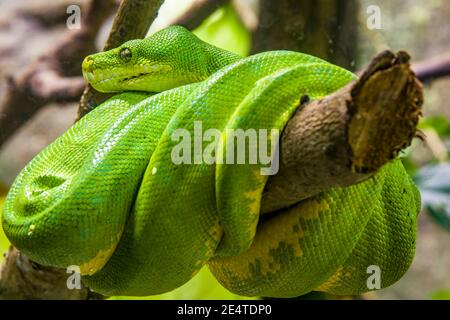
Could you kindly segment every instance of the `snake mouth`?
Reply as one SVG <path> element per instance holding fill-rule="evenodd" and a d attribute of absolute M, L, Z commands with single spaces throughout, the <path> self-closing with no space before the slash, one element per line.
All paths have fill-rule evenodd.
<path fill-rule="evenodd" d="M 169 66 L 160 64 L 153 64 L 151 65 L 144 65 L 131 71 L 120 68 L 110 70 L 94 69 L 84 68 L 83 73 L 86 80 L 95 88 L 100 91 L 104 90 L 105 92 L 114 91 L 122 91 L 124 86 L 127 86 L 141 82 L 144 78 L 156 80 L 165 74 L 169 74 L 173 68 Z"/>
<path fill-rule="evenodd" d="M 113 75 L 109 77 L 105 77 L 94 72 L 85 72 L 85 77 L 88 81 L 88 82 L 94 86 L 96 85 L 100 85 L 112 83 L 112 84 L 133 81 L 137 80 L 146 76 L 148 76 L 152 74 L 150 73 L 146 73 L 142 72 L 134 75 L 129 75 L 123 76 L 117 75 Z"/>
<path fill-rule="evenodd" d="M 147 75 L 149 75 L 149 73 L 139 73 L 139 74 L 128 77 L 122 79 L 121 81 L 124 82 L 137 79 L 141 78 Z"/>

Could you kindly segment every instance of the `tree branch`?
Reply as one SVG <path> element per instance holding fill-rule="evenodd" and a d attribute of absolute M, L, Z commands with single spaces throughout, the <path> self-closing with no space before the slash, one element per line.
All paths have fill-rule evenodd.
<path fill-rule="evenodd" d="M 272 212 L 292 205 L 304 199 L 334 187 L 343 187 L 358 183 L 371 176 L 380 167 L 396 157 L 399 151 L 407 147 L 415 136 L 423 102 L 422 87 L 410 68 L 408 55 L 403 52 L 396 54 L 386 51 L 375 57 L 358 80 L 351 83 L 335 93 L 321 100 L 317 100 L 300 107 L 285 128 L 281 141 L 280 169 L 276 176 L 270 176 L 262 201 L 262 213 Z"/>
<path fill-rule="evenodd" d="M 49 103 L 56 102 L 70 102 L 78 100 L 86 83 L 80 75 L 79 65 L 84 56 L 95 51 L 94 41 L 98 30 L 108 16 L 110 11 L 114 6 L 114 0 L 92 0 L 82 19 L 82 28 L 72 32 L 45 54 L 32 63 L 22 74 L 9 77 L 6 92 L 0 102 L 0 145 L 6 141 L 19 127 L 29 119 L 42 107 Z"/>
<path fill-rule="evenodd" d="M 450 76 L 450 53 L 445 53 L 445 54 L 416 63 L 413 65 L 413 69 L 419 79 L 423 82 L 429 82 L 436 79 L 444 77 Z"/>
<path fill-rule="evenodd" d="M 67 287 L 68 274 L 63 270 L 55 268 L 42 266 L 29 260 L 27 257 L 11 246 L 9 250 L 5 255 L 5 261 L 0 271 L 0 300 L 21 300 L 28 299 L 51 300 L 90 300 L 102 298 L 102 296 L 91 291 L 86 287 L 82 285 L 80 289 L 76 290 L 69 290 Z"/>
<path fill-rule="evenodd" d="M 260 0 L 259 23 L 252 35 L 253 41 L 252 53 L 283 49 L 307 53 L 343 67 L 350 70 L 354 69 L 354 62 L 356 55 L 358 42 L 354 40 L 357 35 L 358 25 L 357 21 L 358 1 L 354 0 L 280 0 L 276 1 L 270 0 Z"/>

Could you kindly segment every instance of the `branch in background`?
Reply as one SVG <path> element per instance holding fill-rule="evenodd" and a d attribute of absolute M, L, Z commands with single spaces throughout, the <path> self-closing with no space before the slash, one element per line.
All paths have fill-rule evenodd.
<path fill-rule="evenodd" d="M 32 63 L 24 72 L 19 75 L 9 77 L 5 95 L 0 102 L 0 145 L 4 143 L 19 127 L 29 119 L 42 107 L 49 103 L 56 102 L 70 102 L 77 101 L 84 87 L 85 83 L 81 76 L 73 76 L 80 73 L 79 66 L 84 56 L 95 51 L 95 39 L 97 32 L 114 7 L 114 0 L 93 0 L 82 17 L 82 29 L 73 31 L 45 54 Z"/>
<path fill-rule="evenodd" d="M 25 7 L 20 9 L 19 15 L 26 19 L 31 20 L 37 22 L 41 26 L 47 28 L 60 26 L 66 23 L 67 17 L 68 16 L 66 11 L 68 6 L 73 5 L 84 6 L 88 4 L 89 0 L 54 0 L 50 2 L 46 0 L 36 0 L 28 3 Z M 45 10 L 41 9 L 45 6 Z"/>
<path fill-rule="evenodd" d="M 262 200 L 262 213 L 272 212 L 292 205 L 304 199 L 334 187 L 343 187 L 357 183 L 371 176 L 379 168 L 397 156 L 398 152 L 409 145 L 416 134 L 416 126 L 419 120 L 423 99 L 422 86 L 410 68 L 408 55 L 402 51 L 396 55 L 386 50 L 375 58 L 359 79 L 346 86 L 337 92 L 321 100 L 314 101 L 299 108 L 287 125 L 282 136 L 281 144 L 280 169 L 277 175 L 270 177 Z"/>
<path fill-rule="evenodd" d="M 230 2 L 230 0 L 195 0 L 192 4 L 188 10 L 176 19 L 169 23 L 169 25 L 180 25 L 190 30 L 192 30 L 196 28 L 207 18 L 215 11 L 222 6 Z"/>
<path fill-rule="evenodd" d="M 258 13 L 257 15 L 258 7 L 258 3 L 251 0 L 233 0 L 232 4 L 237 13 L 239 17 L 246 27 L 249 32 L 254 33 L 258 26 Z"/>
<path fill-rule="evenodd" d="M 0 299 L 101 299 L 105 297 L 90 292 L 88 288 L 84 287 L 79 290 L 68 290 L 66 283 L 69 274 L 63 269 L 45 267 L 33 262 L 15 248 L 11 247 L 0 270 Z M 117 14 L 108 40 L 105 48 L 113 47 L 129 39 L 143 37 L 156 16 L 162 1 L 124 0 Z M 81 50 L 80 46 L 83 41 L 93 44 L 97 31 L 104 19 L 109 14 L 108 10 L 112 7 L 111 2 L 103 0 L 93 0 L 89 11 L 84 22 L 85 27 L 81 32 L 74 35 L 59 45 L 47 56 L 41 60 L 56 63 L 59 68 L 64 59 Z M 75 64 L 79 67 L 82 58 L 91 52 L 82 51 L 77 54 L 78 60 Z M 39 106 L 56 98 L 48 96 L 47 100 L 41 99 Z M 72 97 L 78 100 L 84 85 L 84 81 L 81 90 Z M 51 94 L 52 90 L 40 89 L 42 93 Z M 53 74 L 48 74 L 44 77 L 52 78 Z M 31 103 L 23 101 L 21 103 Z"/>
<path fill-rule="evenodd" d="M 147 35 L 148 30 L 155 19 L 164 0 L 123 0 L 120 5 L 114 20 L 112 28 L 103 50 L 105 51 L 116 47 L 129 40 L 143 38 Z M 79 119 L 104 101 L 112 95 L 98 92 L 89 85 L 87 85 L 80 100 L 78 111 L 78 119 Z"/>
<path fill-rule="evenodd" d="M 450 76 L 450 53 L 446 53 L 446 54 L 433 58 L 422 61 L 414 64 L 413 69 L 419 79 L 423 82 L 429 82 L 436 79 L 444 77 Z"/>
<path fill-rule="evenodd" d="M 282 49 L 307 53 L 326 60 L 350 70 L 354 69 L 354 63 L 357 51 L 357 23 L 358 1 L 354 0 L 280 0 L 276 1 L 270 0 L 260 0 L 259 23 L 257 28 L 252 35 L 253 44 L 252 53 Z"/>
<path fill-rule="evenodd" d="M 5 257 L 5 262 L 0 271 L 0 300 L 19 300 L 28 299 L 51 300 L 89 300 L 98 299 L 100 296 L 83 286 L 78 290 L 67 290 L 67 279 L 69 275 L 63 270 L 39 265 L 33 262 L 11 246 Z"/>

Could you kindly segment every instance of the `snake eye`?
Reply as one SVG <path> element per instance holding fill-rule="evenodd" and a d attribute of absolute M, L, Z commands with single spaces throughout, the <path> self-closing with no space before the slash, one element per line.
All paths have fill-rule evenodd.
<path fill-rule="evenodd" d="M 127 48 L 124 48 L 120 50 L 119 55 L 122 60 L 127 62 L 128 60 L 129 62 L 132 57 L 132 53 L 131 50 Z"/>

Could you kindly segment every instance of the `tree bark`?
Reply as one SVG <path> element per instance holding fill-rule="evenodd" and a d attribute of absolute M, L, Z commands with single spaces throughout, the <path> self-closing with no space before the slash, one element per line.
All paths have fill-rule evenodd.
<path fill-rule="evenodd" d="M 328 97 L 300 106 L 285 128 L 281 140 L 280 170 L 276 175 L 269 178 L 262 201 L 262 213 L 272 212 L 292 205 L 302 200 L 334 187 L 343 187 L 358 183 L 369 177 L 382 166 L 396 157 L 401 149 L 408 147 L 415 136 L 423 102 L 422 86 L 410 68 L 409 57 L 404 51 L 395 55 L 387 50 L 376 56 L 360 78 Z"/>
<path fill-rule="evenodd" d="M 258 29 L 253 33 L 253 53 L 279 49 L 292 50 L 307 53 L 321 58 L 350 70 L 354 69 L 357 49 L 357 16 L 358 6 L 356 0 L 305 0 L 301 1 L 295 0 L 261 0 Z"/>
<path fill-rule="evenodd" d="M 81 288 L 76 290 L 69 290 L 67 286 L 67 280 L 69 275 L 64 270 L 40 265 L 31 261 L 27 257 L 11 246 L 5 256 L 5 261 L 0 271 L 0 300 L 91 300 L 102 299 L 103 296 L 91 291 L 86 287 L 81 284 Z"/>

